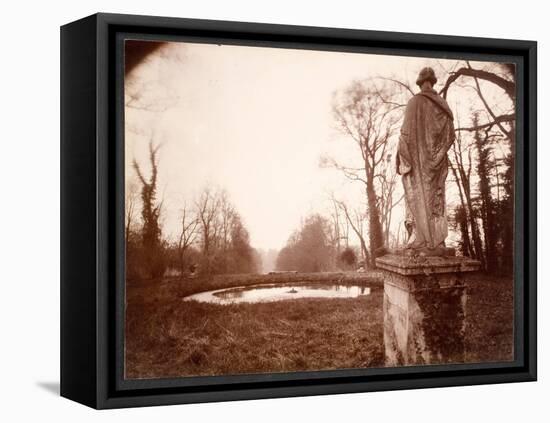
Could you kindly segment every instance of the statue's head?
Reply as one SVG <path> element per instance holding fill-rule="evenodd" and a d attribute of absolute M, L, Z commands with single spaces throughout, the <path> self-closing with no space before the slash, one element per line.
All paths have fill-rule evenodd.
<path fill-rule="evenodd" d="M 437 81 L 434 70 L 430 67 L 424 67 L 420 72 L 417 78 L 416 83 L 421 88 L 424 83 L 425 82 L 429 82 L 433 88 Z"/>

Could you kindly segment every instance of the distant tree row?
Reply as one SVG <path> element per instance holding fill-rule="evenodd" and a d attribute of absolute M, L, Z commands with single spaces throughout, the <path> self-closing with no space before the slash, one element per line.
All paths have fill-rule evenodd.
<path fill-rule="evenodd" d="M 335 227 L 328 219 L 318 214 L 313 214 L 305 219 L 300 228 L 291 235 L 286 245 L 279 253 L 276 262 L 276 270 L 287 271 L 312 272 L 320 272 L 338 270 L 354 270 L 357 265 L 357 254 L 354 248 L 347 247 L 340 251 L 337 249 L 337 241 L 335 237 Z"/>
<path fill-rule="evenodd" d="M 127 193 L 126 204 L 126 243 L 127 277 L 133 279 L 161 278 L 168 271 L 184 276 L 190 273 L 212 274 L 253 273 L 261 269 L 261 260 L 257 252 L 252 248 L 248 231 L 225 190 L 213 189 L 207 186 L 191 205 L 183 204 L 179 216 L 179 232 L 175 240 L 168 240 L 163 234 L 160 220 L 163 204 L 157 197 L 158 169 L 158 148 L 151 142 L 149 146 L 150 177 L 146 177 L 140 165 L 134 160 L 133 167 L 140 183 L 141 220 L 137 222 L 135 216 L 138 202 L 135 193 L 135 187 L 130 187 Z"/>

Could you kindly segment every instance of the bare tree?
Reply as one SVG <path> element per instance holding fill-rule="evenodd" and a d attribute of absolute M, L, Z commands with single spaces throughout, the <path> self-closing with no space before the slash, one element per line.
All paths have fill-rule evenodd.
<path fill-rule="evenodd" d="M 459 195 L 460 205 L 455 211 L 455 219 L 462 236 L 462 251 L 463 255 L 473 257 L 475 256 L 475 251 L 473 250 L 468 223 L 469 222 L 468 218 L 466 202 L 462 188 L 461 180 L 456 166 L 454 165 L 452 160 L 449 160 L 449 166 L 453 175 L 453 179 L 456 184 Z"/>
<path fill-rule="evenodd" d="M 185 204 L 182 209 L 180 221 L 181 223 L 177 247 L 180 264 L 181 275 L 183 275 L 185 271 L 185 254 L 189 247 L 196 241 L 198 234 L 198 228 L 199 222 L 196 216 L 188 208 Z"/>
<path fill-rule="evenodd" d="M 398 189 L 397 191 L 398 176 L 395 165 L 392 160 L 392 155 L 388 154 L 385 160 L 381 164 L 380 172 L 376 176 L 378 181 L 379 191 L 378 204 L 384 237 L 384 242 L 387 247 L 390 243 L 390 230 L 392 222 L 393 209 L 404 199 L 404 193 L 399 194 Z"/>
<path fill-rule="evenodd" d="M 481 261 L 484 266 L 484 259 L 482 249 L 482 245 L 479 227 L 476 218 L 476 213 L 474 206 L 471 181 L 473 165 L 472 155 L 473 145 L 463 145 L 463 139 L 459 133 L 452 147 L 452 153 L 451 167 L 456 180 L 460 182 L 459 190 L 461 199 L 469 222 L 473 241 L 473 256 Z"/>
<path fill-rule="evenodd" d="M 364 186 L 367 202 L 367 213 L 369 225 L 369 245 L 372 253 L 384 245 L 384 238 L 375 180 L 380 166 L 386 158 L 386 153 L 389 142 L 396 130 L 399 117 L 394 113 L 401 105 L 391 103 L 392 91 L 386 86 L 379 86 L 372 80 L 355 81 L 345 90 L 335 94 L 333 101 L 333 113 L 338 129 L 350 140 L 355 144 L 361 160 L 359 166 L 347 166 L 329 158 L 324 158 L 321 165 L 333 167 L 340 170 L 349 180 L 361 182 Z M 370 263 L 374 266 L 374 253 L 369 258 Z"/>
<path fill-rule="evenodd" d="M 359 240 L 361 249 L 361 253 L 366 263 L 370 263 L 370 259 L 371 255 L 368 250 L 364 235 L 364 230 L 363 226 L 364 216 L 359 211 L 355 210 L 350 210 L 344 201 L 338 200 L 333 196 L 332 199 L 333 203 L 338 209 L 342 211 L 347 222 L 354 232 Z"/>
<path fill-rule="evenodd" d="M 231 238 L 232 228 L 234 221 L 237 217 L 237 214 L 229 199 L 227 192 L 224 190 L 218 193 L 218 198 L 219 206 L 218 217 L 216 220 L 216 232 L 220 235 L 216 237 L 219 244 L 222 264 L 221 262 L 222 271 L 225 272 L 228 268 L 228 251 L 231 245 Z"/>
<path fill-rule="evenodd" d="M 132 228 L 135 223 L 135 216 L 138 198 L 138 185 L 134 180 L 127 184 L 125 195 L 125 235 L 126 243 L 128 243 L 130 239 Z"/>
<path fill-rule="evenodd" d="M 201 194 L 196 202 L 197 216 L 201 231 L 202 250 L 203 260 L 205 267 L 204 271 L 209 274 L 211 270 L 211 250 L 216 241 L 216 234 L 217 230 L 216 225 L 217 214 L 220 206 L 220 202 L 216 192 L 214 192 L 210 187 L 206 187 Z"/>
<path fill-rule="evenodd" d="M 331 194 L 330 198 L 331 202 L 331 207 L 329 215 L 329 219 L 331 223 L 330 228 L 330 242 L 335 250 L 334 261 L 332 268 L 336 268 L 339 259 L 342 252 L 350 249 L 349 239 L 350 237 L 350 225 L 342 209 L 334 198 L 334 194 Z"/>

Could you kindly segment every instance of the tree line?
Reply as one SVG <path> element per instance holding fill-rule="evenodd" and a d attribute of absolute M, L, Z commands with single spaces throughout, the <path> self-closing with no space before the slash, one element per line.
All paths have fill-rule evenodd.
<path fill-rule="evenodd" d="M 334 93 L 332 104 L 334 122 L 343 139 L 355 153 L 355 160 L 348 162 L 329 156 L 321 157 L 321 167 L 336 169 L 362 192 L 360 201 L 353 204 L 333 193 L 330 198 L 330 212 L 328 217 L 315 214 L 306 218 L 277 256 L 275 267 L 280 270 L 319 271 L 356 267 L 360 261 L 367 267 L 374 267 L 377 255 L 406 241 L 399 231 L 391 231 L 395 224 L 394 210 L 404 201 L 399 179 L 396 173 L 394 155 L 406 102 L 416 93 L 406 80 L 379 77 L 353 82 L 347 87 Z M 475 69 L 469 62 L 457 61 L 452 69 L 438 72 L 443 85 L 439 92 L 445 99 L 450 93 L 459 99 L 474 99 L 468 112 L 455 113 L 456 141 L 449 152 L 450 171 L 447 183 L 456 195 L 455 207 L 447 210 L 451 227 L 458 236 L 459 253 L 480 260 L 487 271 L 511 272 L 513 260 L 515 118 L 516 75 L 514 65 L 494 64 Z M 149 174 L 135 160 L 132 165 L 138 182 L 129 185 L 126 202 L 126 239 L 127 267 L 130 278 L 157 278 L 172 270 L 183 276 L 188 273 L 244 273 L 260 271 L 260 254 L 250 246 L 249 234 L 240 216 L 224 190 L 207 187 L 190 203 L 181 205 L 179 234 L 170 240 L 163 232 L 160 222 L 164 204 L 158 197 L 158 148 L 151 142 L 149 146 Z M 359 241 L 357 247 L 349 241 L 354 237 Z"/>
<path fill-rule="evenodd" d="M 357 250 L 349 245 L 343 248 L 339 248 L 338 232 L 335 225 L 327 218 L 319 214 L 312 214 L 303 221 L 300 227 L 293 232 L 289 238 L 285 247 L 280 250 L 276 262 L 276 269 L 282 271 L 317 272 L 322 272 L 338 270 L 355 270 L 359 264 Z"/>
<path fill-rule="evenodd" d="M 159 166 L 158 155 L 159 147 L 149 142 L 149 161 L 150 173 L 147 177 L 139 163 L 133 160 L 133 169 L 137 177 L 139 185 L 131 184 L 127 187 L 126 200 L 126 266 L 128 279 L 140 279 L 161 278 L 169 272 L 181 277 L 199 273 L 204 275 L 238 273 L 255 273 L 261 268 L 261 260 L 258 253 L 250 244 L 250 237 L 242 219 L 225 190 L 205 187 L 191 204 L 183 203 L 179 213 L 179 229 L 175 239 L 169 239 L 163 232 L 161 221 L 163 209 L 163 201 L 158 198 L 158 172 Z M 141 207 L 140 220 L 136 217 L 138 205 Z"/>

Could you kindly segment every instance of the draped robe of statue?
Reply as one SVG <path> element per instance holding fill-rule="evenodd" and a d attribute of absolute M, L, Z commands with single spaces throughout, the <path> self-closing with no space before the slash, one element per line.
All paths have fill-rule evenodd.
<path fill-rule="evenodd" d="M 445 206 L 445 183 L 448 172 L 448 160 L 447 153 L 455 139 L 453 120 L 453 115 L 446 101 L 431 88 L 426 88 L 410 99 L 407 105 L 398 146 L 396 161 L 398 174 L 402 175 L 407 211 L 407 226 L 413 229 L 409 240 L 408 247 L 414 249 L 426 249 L 430 250 L 445 246 L 445 242 L 448 232 Z"/>

